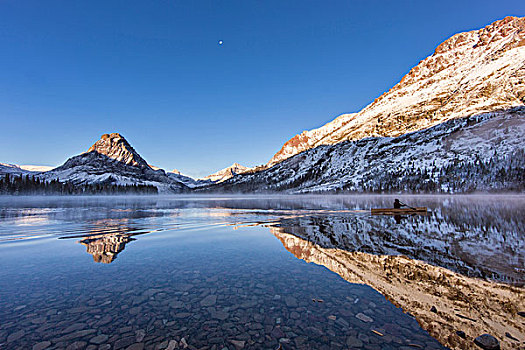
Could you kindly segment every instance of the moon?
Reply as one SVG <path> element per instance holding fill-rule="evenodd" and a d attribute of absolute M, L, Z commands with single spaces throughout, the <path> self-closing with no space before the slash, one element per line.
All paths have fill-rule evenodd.
<path fill-rule="evenodd" d="M 223 43 L 222 39 L 221 41 L 220 39 L 218 42 L 219 45 L 222 45 Z"/>

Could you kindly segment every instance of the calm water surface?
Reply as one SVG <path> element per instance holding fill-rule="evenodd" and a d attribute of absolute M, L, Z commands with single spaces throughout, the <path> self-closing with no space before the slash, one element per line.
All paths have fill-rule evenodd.
<path fill-rule="evenodd" d="M 156 197 L 28 198 L 0 198 L 0 349 L 278 349 L 407 349 L 474 348 L 473 338 L 488 332 L 500 340 L 503 348 L 519 348 L 525 344 L 525 318 L 518 313 L 525 310 L 524 268 L 525 222 L 525 196 L 475 197 L 402 197 L 409 204 L 430 207 L 430 215 L 399 217 L 369 215 L 371 207 L 391 207 L 392 197 L 303 196 L 273 197 Z M 456 330 L 465 332 L 464 339 L 456 334 Z"/>

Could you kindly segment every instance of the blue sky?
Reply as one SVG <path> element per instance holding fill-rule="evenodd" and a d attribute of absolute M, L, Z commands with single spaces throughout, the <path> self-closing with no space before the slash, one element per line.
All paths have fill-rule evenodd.
<path fill-rule="evenodd" d="M 343 113 L 358 111 L 396 83 L 419 61 L 432 53 L 438 44 L 455 33 L 479 28 L 508 15 L 525 16 L 523 1 L 291 1 L 278 0 L 200 1 L 157 0 L 153 1 L 80 1 L 0 0 L 0 162 L 21 164 L 60 165 L 69 157 L 83 152 L 105 132 L 120 132 L 149 163 L 169 170 L 176 168 L 192 176 L 203 176 L 236 162 L 250 166 L 266 163 L 285 141 L 300 131 L 320 126 Z"/>

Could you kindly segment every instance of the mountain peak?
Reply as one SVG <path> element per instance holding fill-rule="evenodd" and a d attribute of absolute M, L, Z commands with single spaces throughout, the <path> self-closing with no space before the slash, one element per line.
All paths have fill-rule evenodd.
<path fill-rule="evenodd" d="M 245 172 L 252 169 L 241 165 L 237 163 L 233 163 L 232 165 L 216 172 L 203 178 L 205 180 L 210 180 L 214 182 L 221 182 L 226 180 L 238 174 L 244 173 Z"/>
<path fill-rule="evenodd" d="M 129 165 L 150 168 L 147 163 L 135 150 L 123 136 L 118 133 L 111 133 L 107 134 L 103 134 L 99 140 L 88 149 L 87 153 L 92 152 L 96 152 L 115 160 Z"/>

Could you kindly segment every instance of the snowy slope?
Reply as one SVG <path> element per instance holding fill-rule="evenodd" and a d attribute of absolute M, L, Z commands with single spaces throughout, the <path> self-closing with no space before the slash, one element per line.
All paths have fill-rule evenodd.
<path fill-rule="evenodd" d="M 7 173 L 15 175 L 34 175 L 34 174 L 51 170 L 54 167 L 46 166 L 24 165 L 8 164 L 4 163 L 0 163 L 0 175 L 7 174 Z"/>
<path fill-rule="evenodd" d="M 343 142 L 332 145 L 320 146 L 289 158 L 266 170 L 254 173 L 241 175 L 209 188 L 214 191 L 283 191 L 295 193 L 334 191 L 377 192 L 393 192 L 397 191 L 460 192 L 475 190 L 512 189 L 524 191 L 525 187 L 525 106 L 501 112 L 489 113 L 462 119 L 454 119 L 427 129 L 395 137 L 379 137 Z"/>
<path fill-rule="evenodd" d="M 523 105 L 525 101 L 525 18 L 507 17 L 482 29 L 456 34 L 437 47 L 434 54 L 423 60 L 415 67 L 397 84 L 358 113 L 344 114 L 333 121 L 317 129 L 305 131 L 286 142 L 280 151 L 273 156 L 265 167 L 270 167 L 289 157 L 317 146 L 333 144 L 347 140 L 356 140 L 368 137 L 388 136 L 393 137 L 430 127 L 448 120 Z"/>

